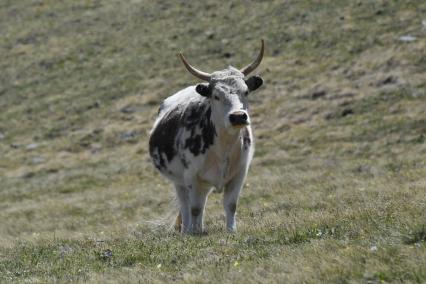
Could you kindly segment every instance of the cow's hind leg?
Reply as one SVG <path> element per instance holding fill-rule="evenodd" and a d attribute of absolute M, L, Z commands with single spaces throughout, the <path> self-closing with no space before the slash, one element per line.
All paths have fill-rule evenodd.
<path fill-rule="evenodd" d="M 183 233 L 190 232 L 191 226 L 190 208 L 188 190 L 183 186 L 175 185 L 177 197 L 179 204 L 179 213 L 176 219 L 175 228 L 175 229 L 179 230 Z"/>
<path fill-rule="evenodd" d="M 182 215 L 180 211 L 179 212 L 175 220 L 174 228 L 176 230 L 174 231 L 181 232 L 182 228 Z"/>

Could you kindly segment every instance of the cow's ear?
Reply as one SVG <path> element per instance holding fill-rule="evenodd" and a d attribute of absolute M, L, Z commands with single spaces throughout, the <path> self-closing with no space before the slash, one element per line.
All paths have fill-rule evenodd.
<path fill-rule="evenodd" d="M 201 95 L 202 96 L 206 97 L 210 97 L 211 95 L 211 89 L 207 83 L 199 83 L 201 84 L 197 84 L 195 89 L 197 93 Z"/>
<path fill-rule="evenodd" d="M 252 76 L 245 80 L 245 82 L 247 86 L 250 91 L 253 91 L 259 88 L 263 83 L 263 79 L 259 76 Z"/>

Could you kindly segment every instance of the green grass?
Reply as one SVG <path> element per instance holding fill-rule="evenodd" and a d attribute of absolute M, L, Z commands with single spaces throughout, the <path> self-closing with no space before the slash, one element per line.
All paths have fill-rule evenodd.
<path fill-rule="evenodd" d="M 4 1 L 0 5 L 0 184 L 0 282 L 125 282 L 318 283 L 426 282 L 426 165 L 426 84 L 426 29 L 422 23 L 426 10 L 425 1 L 248 1 L 160 2 L 140 0 L 130 1 Z M 256 154 L 238 207 L 238 234 L 225 233 L 220 194 L 212 194 L 209 198 L 206 217 L 207 236 L 181 236 L 168 229 L 174 207 L 172 186 L 157 173 L 149 160 L 147 146 L 149 132 L 162 99 L 196 81 L 183 67 L 175 54 L 183 50 L 191 63 L 206 71 L 219 70 L 230 64 L 240 68 L 254 58 L 261 38 L 265 39 L 267 49 L 264 61 L 257 71 L 265 80 L 265 87 L 251 97 L 251 113 L 256 140 Z M 415 42 L 403 42 L 398 39 L 405 35 L 416 36 Z"/>

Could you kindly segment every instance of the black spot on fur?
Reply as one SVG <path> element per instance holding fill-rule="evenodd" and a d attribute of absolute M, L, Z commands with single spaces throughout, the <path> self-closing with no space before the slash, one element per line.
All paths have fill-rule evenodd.
<path fill-rule="evenodd" d="M 205 100 L 204 102 L 191 103 L 186 110 L 184 122 L 186 130 L 190 132 L 190 137 L 185 140 L 184 147 L 185 149 L 189 149 L 194 156 L 198 156 L 200 154 L 204 154 L 209 147 L 213 144 L 216 133 L 215 127 L 211 120 L 211 108 Z"/>
<path fill-rule="evenodd" d="M 201 121 L 200 125 L 201 127 L 203 140 L 204 142 L 202 150 L 202 153 L 205 153 L 208 147 L 210 147 L 214 142 L 214 137 L 217 135 L 215 127 L 212 121 L 211 120 L 211 108 L 209 107 L 206 112 L 205 115 Z"/>
<path fill-rule="evenodd" d="M 194 207 L 192 209 L 191 207 L 191 212 L 192 216 L 199 216 L 201 212 L 200 208 Z"/>
<path fill-rule="evenodd" d="M 245 128 L 242 135 L 244 136 L 242 136 L 243 142 L 243 146 L 244 150 L 246 150 L 250 147 L 251 143 L 250 134 L 249 136 L 249 131 Z"/>
<path fill-rule="evenodd" d="M 196 157 L 200 153 L 201 145 L 201 136 L 199 135 L 194 135 L 196 136 L 192 136 L 186 139 L 184 147 L 189 149 L 191 153 L 193 153 Z"/>
<path fill-rule="evenodd" d="M 185 111 L 184 119 L 184 123 L 186 130 L 195 130 L 195 128 L 200 122 L 208 106 L 207 105 L 207 101 L 205 100 L 203 101 L 199 101 L 190 103 L 187 107 Z"/>
<path fill-rule="evenodd" d="M 159 169 L 165 168 L 166 164 L 165 157 L 169 163 L 173 159 L 177 152 L 176 148 L 175 143 L 176 136 L 178 132 L 180 121 L 180 113 L 179 108 L 176 109 L 166 114 L 154 130 L 150 137 L 149 144 L 149 148 L 150 154 L 154 162 L 155 166 Z"/>

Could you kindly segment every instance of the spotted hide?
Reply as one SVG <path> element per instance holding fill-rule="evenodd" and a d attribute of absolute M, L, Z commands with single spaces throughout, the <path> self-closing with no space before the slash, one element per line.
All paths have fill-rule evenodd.
<path fill-rule="evenodd" d="M 181 58 L 187 69 L 194 75 L 207 82 L 188 87 L 169 97 L 161 104 L 159 112 L 150 135 L 149 146 L 149 152 L 155 166 L 161 173 L 174 184 L 179 204 L 179 213 L 176 219 L 176 229 L 184 233 L 203 233 L 203 216 L 207 197 L 213 188 L 224 192 L 223 204 L 226 215 L 226 229 L 233 233 L 236 229 L 235 216 L 239 194 L 247 174 L 254 151 L 254 145 L 248 106 L 248 95 L 263 84 L 263 80 L 259 76 L 245 77 L 259 65 L 263 52 L 263 40 L 260 54 L 255 62 L 240 70 L 232 67 L 209 74 L 196 69 L 190 65 L 181 54 Z"/>

